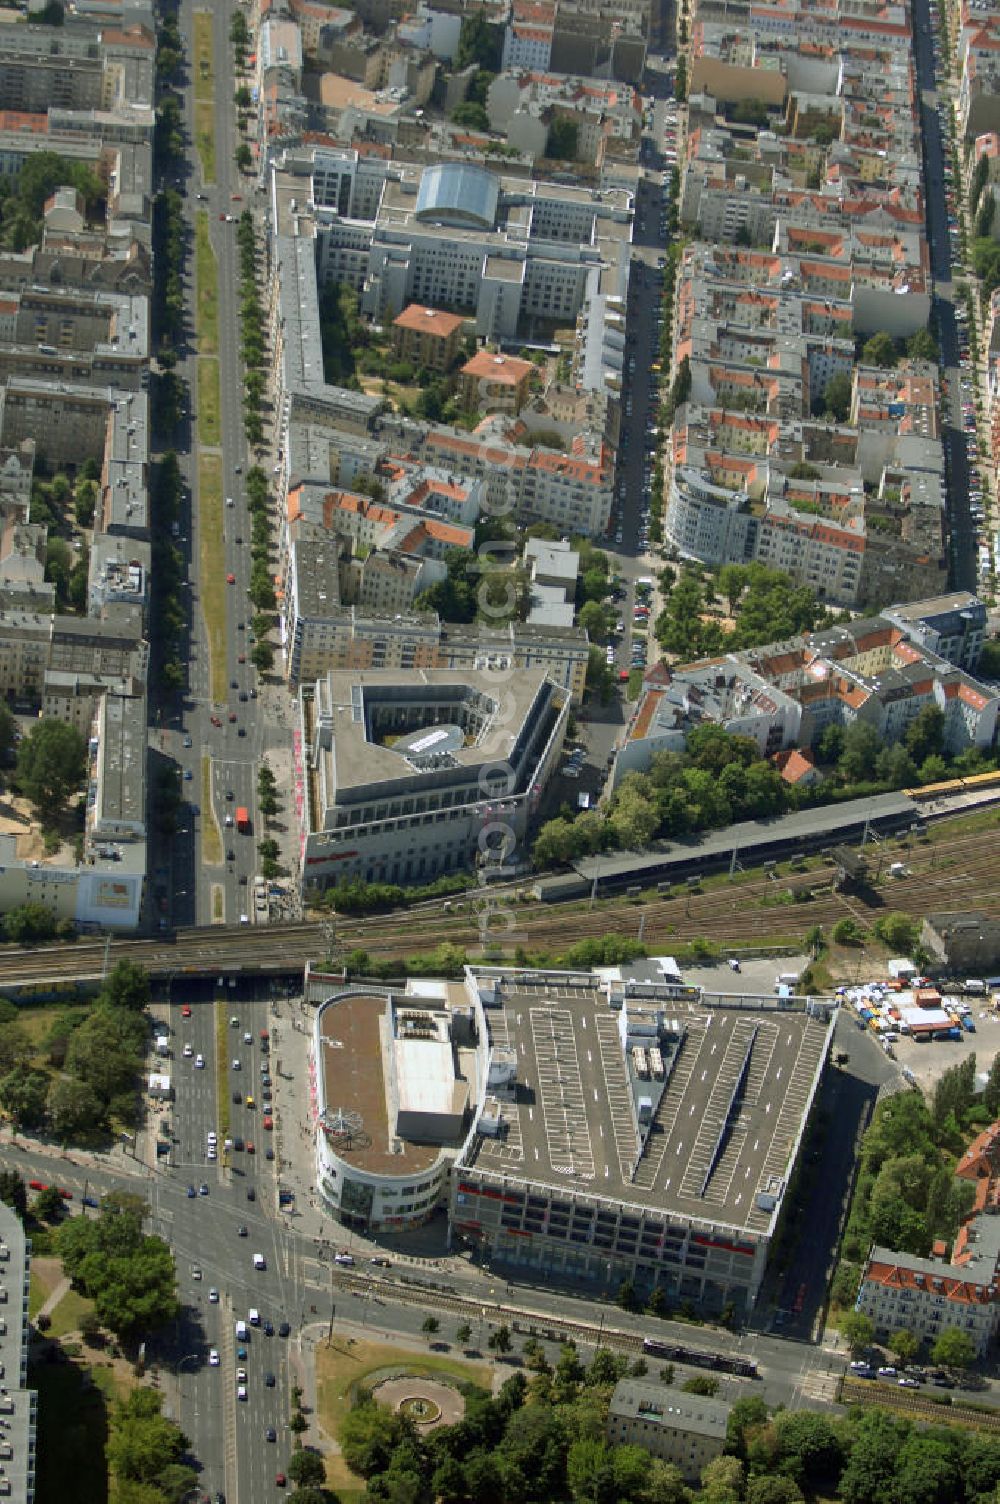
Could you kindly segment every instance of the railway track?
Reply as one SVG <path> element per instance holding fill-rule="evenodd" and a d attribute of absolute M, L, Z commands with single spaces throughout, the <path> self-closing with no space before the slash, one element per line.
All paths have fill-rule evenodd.
<path fill-rule="evenodd" d="M 599 1337 L 600 1345 L 622 1353 L 637 1354 L 642 1352 L 642 1339 L 640 1335 L 604 1325 L 599 1331 L 591 1324 L 512 1304 L 507 1300 L 502 1304 L 493 1299 L 466 1296 L 442 1288 L 432 1282 L 404 1276 L 398 1281 L 337 1267 L 333 1288 L 384 1299 L 389 1303 L 428 1309 L 466 1318 L 471 1326 L 480 1323 L 490 1327 L 508 1325 L 512 1331 L 524 1336 L 536 1335 L 551 1340 L 596 1345 Z"/>
<path fill-rule="evenodd" d="M 937 1403 L 919 1391 L 900 1389 L 894 1386 L 882 1385 L 845 1375 L 841 1383 L 840 1402 L 846 1405 L 879 1405 L 898 1413 L 936 1425 L 944 1424 L 992 1433 L 1000 1432 L 1000 1414 L 956 1403 Z"/>
<path fill-rule="evenodd" d="M 636 931 L 642 914 L 646 946 L 717 936 L 733 943 L 758 940 L 762 934 L 798 936 L 814 925 L 830 927 L 847 914 L 868 924 L 893 907 L 917 916 L 945 907 L 977 907 L 988 913 L 1000 914 L 1000 846 L 984 830 L 947 834 L 941 825 L 941 838 L 915 846 L 906 839 L 868 848 L 884 869 L 876 907 L 856 892 L 848 896 L 832 891 L 832 872 L 825 866 L 742 880 L 732 885 L 716 881 L 703 892 L 680 891 L 638 904 L 622 896 L 553 906 L 518 903 L 510 890 L 422 904 L 419 908 L 360 918 L 333 916 L 340 952 L 360 948 L 379 960 L 401 957 L 448 942 L 486 957 L 479 917 L 486 902 L 513 917 L 513 933 L 503 926 L 496 935 L 506 954 L 516 945 L 557 956 L 579 940 Z M 180 930 L 172 938 L 88 940 L 36 948 L 0 949 L 0 987 L 95 981 L 120 959 L 134 960 L 159 979 L 241 972 L 290 973 L 328 952 L 327 921 L 302 921 L 259 928 Z M 905 859 L 909 875 L 898 879 L 886 876 L 891 859 Z"/>

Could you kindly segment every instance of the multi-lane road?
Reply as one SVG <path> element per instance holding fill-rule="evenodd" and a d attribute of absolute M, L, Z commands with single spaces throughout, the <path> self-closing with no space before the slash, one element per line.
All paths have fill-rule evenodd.
<path fill-rule="evenodd" d="M 186 339 L 177 367 L 191 394 L 191 413 L 180 463 L 190 504 L 181 530 L 188 553 L 190 616 L 189 682 L 178 709 L 163 716 L 151 736 L 153 749 L 181 769 L 184 803 L 178 836 L 161 855 L 155 877 L 171 905 L 162 917 L 176 925 L 234 923 L 253 916 L 249 892 L 256 865 L 256 772 L 263 754 L 282 733 L 260 713 L 259 682 L 251 663 L 250 522 L 243 486 L 246 469 L 253 460 L 245 443 L 242 410 L 244 375 L 240 354 L 238 220 L 256 201 L 256 184 L 237 169 L 234 158 L 238 137 L 234 116 L 235 81 L 229 28 L 236 5 L 225 3 L 204 12 L 212 16 L 214 94 L 215 182 L 205 182 L 200 159 L 193 149 L 179 181 L 189 254 L 186 280 Z M 196 313 L 197 297 L 193 250 L 198 219 L 207 229 L 216 261 L 218 284 L 218 361 L 220 381 L 220 445 L 207 447 L 198 440 L 199 356 Z M 226 579 L 225 616 L 221 663 L 213 664 L 204 612 L 203 536 L 219 524 L 200 493 L 199 469 L 202 458 L 219 465 L 222 490 L 223 563 L 215 566 Z M 189 51 L 182 96 L 187 142 L 194 143 L 193 55 Z M 193 49 L 195 4 L 180 0 L 180 31 Z M 234 811 L 243 805 L 252 813 L 252 833 L 238 833 Z M 205 836 L 213 822 L 222 844 Z M 210 768 L 207 805 L 204 774 Z"/>

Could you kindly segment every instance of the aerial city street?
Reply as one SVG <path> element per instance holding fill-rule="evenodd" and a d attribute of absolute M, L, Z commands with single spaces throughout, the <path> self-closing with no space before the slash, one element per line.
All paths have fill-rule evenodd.
<path fill-rule="evenodd" d="M 1000 859 L 994 837 L 1000 793 L 1000 520 L 1000 15 L 984 0 L 800 0 L 764 9 L 731 0 L 514 0 L 335 5 L 326 0 L 11 0 L 0 72 L 0 765 L 0 1300 L 23 1313 L 0 1321 L 0 1491 L 23 1501 L 121 1501 L 460 1504 L 728 1503 L 977 1504 L 1000 1486 Z"/>

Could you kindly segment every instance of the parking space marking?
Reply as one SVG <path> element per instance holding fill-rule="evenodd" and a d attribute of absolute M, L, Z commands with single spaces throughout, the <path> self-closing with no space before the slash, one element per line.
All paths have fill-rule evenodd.
<path fill-rule="evenodd" d="M 531 1008 L 530 1013 L 532 1035 L 549 1158 L 554 1171 L 579 1178 L 594 1179 L 595 1167 L 571 1015 L 568 1010 L 549 1008 Z"/>

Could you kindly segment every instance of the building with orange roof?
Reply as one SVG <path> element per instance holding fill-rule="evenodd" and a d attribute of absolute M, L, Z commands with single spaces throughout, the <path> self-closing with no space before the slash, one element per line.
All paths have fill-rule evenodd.
<path fill-rule="evenodd" d="M 465 321 L 460 315 L 411 303 L 393 320 L 392 329 L 393 348 L 401 358 L 409 361 L 416 367 L 446 373 L 455 364 L 460 352 Z"/>
<path fill-rule="evenodd" d="M 899 742 L 922 707 L 933 704 L 942 711 L 944 745 L 952 754 L 969 747 L 988 748 L 993 743 L 1000 714 L 1000 696 L 927 645 L 937 626 L 947 627 L 945 603 L 941 598 L 897 608 L 891 613 L 818 630 L 783 643 L 770 644 L 688 664 L 665 665 L 655 679 L 649 678 L 616 750 L 613 778 L 615 785 L 629 772 L 646 771 L 656 751 L 681 751 L 691 730 L 708 722 L 755 741 L 761 755 L 771 757 L 788 782 L 809 782 L 816 773 L 808 750 L 827 725 L 867 724 L 886 745 Z M 961 634 L 942 632 L 936 638 L 961 658 L 967 647 Z"/>
<path fill-rule="evenodd" d="M 536 367 L 529 361 L 483 348 L 462 366 L 460 373 L 460 395 L 464 406 L 471 411 L 517 414 L 525 404 L 529 396 L 530 382 Z"/>
<path fill-rule="evenodd" d="M 798 748 L 793 748 L 777 753 L 772 757 L 772 761 L 780 773 L 784 781 L 793 786 L 809 787 L 818 781 L 820 775 L 810 754 Z"/>
<path fill-rule="evenodd" d="M 987 1352 L 1000 1323 L 1000 1122 L 996 1121 L 973 1139 L 955 1168 L 955 1177 L 973 1183 L 975 1196 L 969 1213 L 962 1223 L 948 1259 L 944 1245 L 935 1243 L 931 1259 L 922 1259 L 873 1245 L 869 1252 L 859 1286 L 856 1308 L 873 1319 L 878 1335 L 905 1328 L 931 1344 L 945 1329 L 956 1328 L 971 1337 L 979 1356 Z M 989 956 L 1000 957 L 1000 924 L 981 915 L 929 915 L 922 926 L 939 955 L 942 936 L 954 928 L 984 926 L 990 933 Z M 947 965 L 966 970 L 967 953 L 956 946 L 954 961 L 949 943 L 944 950 Z M 980 938 L 975 954 L 980 969 L 987 953 Z"/>

